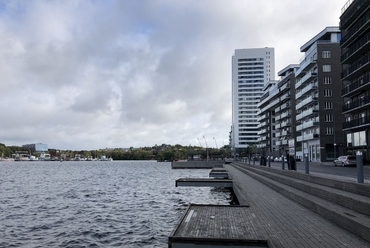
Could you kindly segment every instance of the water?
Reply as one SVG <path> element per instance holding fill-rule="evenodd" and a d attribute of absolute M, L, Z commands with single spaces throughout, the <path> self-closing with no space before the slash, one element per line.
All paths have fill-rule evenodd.
<path fill-rule="evenodd" d="M 167 247 L 168 237 L 180 219 L 189 203 L 206 204 L 229 204 L 232 194 L 226 190 L 199 187 L 175 187 L 175 180 L 182 177 L 208 177 L 209 170 L 172 170 L 169 163 L 143 162 L 97 162 L 0 162 L 0 247 Z"/>

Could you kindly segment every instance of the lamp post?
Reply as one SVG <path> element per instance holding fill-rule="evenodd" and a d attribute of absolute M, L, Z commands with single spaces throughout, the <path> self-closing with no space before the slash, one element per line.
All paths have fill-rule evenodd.
<path fill-rule="evenodd" d="M 205 136 L 203 136 L 203 137 L 205 141 L 206 146 L 207 160 L 208 162 L 208 156 L 209 158 L 208 153 L 208 146 Z"/>
<path fill-rule="evenodd" d="M 215 138 L 213 137 L 214 140 L 216 145 L 216 149 L 218 149 L 217 143 Z"/>

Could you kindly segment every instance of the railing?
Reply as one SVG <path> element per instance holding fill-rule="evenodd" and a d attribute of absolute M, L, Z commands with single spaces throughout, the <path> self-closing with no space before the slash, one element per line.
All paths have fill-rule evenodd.
<path fill-rule="evenodd" d="M 300 97 L 308 92 L 313 89 L 317 89 L 318 85 L 316 81 L 315 83 L 312 83 L 308 85 L 300 91 L 301 92 L 296 93 L 296 99 L 299 99 Z"/>
<path fill-rule="evenodd" d="M 355 62 L 351 64 L 351 66 L 343 71 L 341 77 L 342 75 L 342 79 L 343 79 L 351 74 L 357 70 L 364 66 L 370 62 L 370 53 L 368 52 L 365 56 Z"/>
<path fill-rule="evenodd" d="M 368 74 L 362 78 L 360 78 L 352 83 L 345 86 L 342 90 L 342 97 L 346 95 L 347 94 L 357 91 L 361 86 L 361 88 L 367 85 L 370 85 L 370 74 Z"/>
<path fill-rule="evenodd" d="M 343 130 L 346 129 L 348 129 L 363 126 L 365 125 L 370 126 L 370 116 L 367 116 L 346 122 L 343 123 Z"/>
<path fill-rule="evenodd" d="M 357 32 L 368 22 L 369 22 L 370 18 L 370 14 L 368 14 L 364 16 L 356 23 L 356 25 L 351 28 L 350 32 L 349 32 L 343 37 L 342 37 L 340 42 L 341 46 L 347 42 L 350 37 L 351 37 Z M 359 8 L 358 8 L 355 9 L 354 7 L 355 11 L 358 11 L 356 10 L 361 8 Z M 364 2 L 363 0 L 362 2 Z"/>
<path fill-rule="evenodd" d="M 341 55 L 341 59 L 342 63 L 346 61 L 345 60 L 355 53 L 363 47 L 370 42 L 370 33 L 367 33 L 363 38 L 358 41 L 347 51 Z"/>
<path fill-rule="evenodd" d="M 351 110 L 368 105 L 369 103 L 370 105 L 370 95 L 369 95 L 354 101 L 350 102 L 349 104 L 345 104 L 342 108 L 342 112 L 346 112 L 350 110 Z"/>

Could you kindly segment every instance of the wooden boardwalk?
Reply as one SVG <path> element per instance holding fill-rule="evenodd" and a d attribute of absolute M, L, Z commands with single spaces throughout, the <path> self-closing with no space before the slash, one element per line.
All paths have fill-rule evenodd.
<path fill-rule="evenodd" d="M 260 230 L 261 228 L 254 224 L 256 216 L 251 212 L 248 206 L 201 205 L 191 204 L 178 225 L 171 234 L 169 238 L 169 248 L 190 247 L 194 248 L 201 247 L 225 247 L 226 244 L 229 247 L 268 247 L 268 243 Z"/>

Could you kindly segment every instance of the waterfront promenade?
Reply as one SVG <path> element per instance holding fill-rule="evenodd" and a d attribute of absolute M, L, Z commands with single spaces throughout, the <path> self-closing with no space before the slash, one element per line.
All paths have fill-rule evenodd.
<path fill-rule="evenodd" d="M 254 216 L 254 225 L 257 225 L 269 242 L 269 247 L 370 247 L 370 243 L 342 227 L 326 219 L 320 215 L 296 202 L 279 193 L 279 190 L 270 187 L 239 169 L 234 164 L 223 164 L 228 171 L 234 182 L 234 190 L 237 193 L 240 204 L 248 205 Z M 332 178 L 338 180 L 349 180 L 346 178 L 333 175 L 325 175 L 326 178 Z M 370 228 L 370 216 L 362 220 Z M 368 184 L 367 180 L 364 184 Z M 303 173 L 299 172 L 292 172 L 295 173 Z"/>

